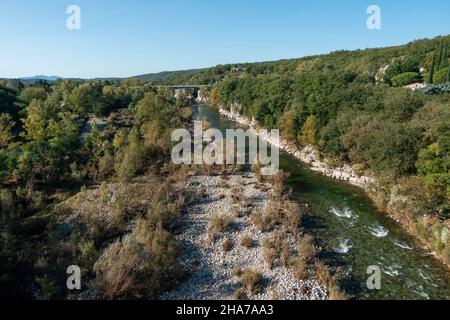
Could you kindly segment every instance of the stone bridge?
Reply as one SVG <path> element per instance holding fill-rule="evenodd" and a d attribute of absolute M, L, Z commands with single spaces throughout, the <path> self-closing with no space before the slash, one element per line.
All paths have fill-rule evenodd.
<path fill-rule="evenodd" d="M 167 88 L 171 90 L 174 94 L 174 96 L 178 98 L 184 96 L 188 98 L 189 99 L 193 99 L 201 101 L 205 99 L 207 97 L 202 97 L 199 91 L 203 88 L 207 89 L 213 86 L 209 85 L 173 85 L 171 86 L 159 86 L 162 88 Z"/>

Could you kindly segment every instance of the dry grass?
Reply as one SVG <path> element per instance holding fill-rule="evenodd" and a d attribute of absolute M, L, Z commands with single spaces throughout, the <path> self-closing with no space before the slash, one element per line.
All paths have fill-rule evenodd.
<path fill-rule="evenodd" d="M 306 263 L 305 260 L 300 257 L 297 257 L 293 262 L 292 267 L 293 265 L 293 269 L 294 277 L 298 280 L 302 280 L 308 278 L 309 274 L 308 268 Z"/>
<path fill-rule="evenodd" d="M 230 216 L 222 214 L 215 214 L 211 219 L 208 225 L 208 232 L 211 234 L 218 234 L 223 233 L 230 229 L 233 224 L 233 218 Z"/>
<path fill-rule="evenodd" d="M 299 243 L 298 250 L 300 254 L 305 261 L 309 261 L 313 258 L 316 253 L 317 250 L 314 244 L 314 237 L 308 234 L 303 236 Z"/>
<path fill-rule="evenodd" d="M 291 250 L 290 246 L 286 243 L 283 243 L 283 244 L 280 251 L 280 265 L 284 267 L 287 267 L 289 263 L 289 260 L 291 256 Z"/>
<path fill-rule="evenodd" d="M 271 204 L 269 204 L 265 212 L 261 213 L 258 209 L 252 216 L 252 221 L 259 231 L 263 232 L 267 232 L 273 230 L 276 225 L 279 224 L 280 218 L 279 211 L 276 207 Z"/>
<path fill-rule="evenodd" d="M 233 204 L 239 204 L 245 198 L 243 197 L 244 191 L 241 185 L 238 187 L 233 187 L 230 191 L 230 196 Z"/>
<path fill-rule="evenodd" d="M 317 261 L 315 264 L 315 273 L 318 280 L 321 283 L 326 287 L 329 288 L 335 287 L 337 284 L 337 280 L 332 273 L 329 267 L 325 265 L 322 261 Z"/>
<path fill-rule="evenodd" d="M 227 180 L 225 179 L 223 178 L 225 177 L 221 177 L 219 180 L 218 185 L 219 187 L 224 189 L 229 188 L 229 185 Z"/>
<path fill-rule="evenodd" d="M 264 259 L 270 269 L 273 269 L 275 266 L 277 256 L 275 251 L 271 248 L 267 247 L 264 247 L 263 250 Z"/>
<path fill-rule="evenodd" d="M 234 300 L 247 300 L 248 298 L 245 291 L 241 288 L 242 289 L 238 289 L 234 292 L 233 296 Z"/>
<path fill-rule="evenodd" d="M 222 249 L 224 252 L 228 252 L 232 250 L 234 246 L 233 242 L 228 238 L 226 238 L 222 243 Z"/>
<path fill-rule="evenodd" d="M 247 236 L 243 236 L 240 241 L 240 245 L 247 248 L 251 248 L 255 246 L 255 242 L 251 237 Z"/>
<path fill-rule="evenodd" d="M 139 296 L 143 296 L 147 298 L 153 298 L 158 291 L 164 287 L 169 287 L 175 283 L 180 276 L 179 267 L 176 259 L 179 253 L 179 246 L 173 236 L 163 229 L 153 230 L 147 220 L 138 219 L 135 223 L 132 233 L 126 236 L 121 240 L 117 240 L 104 250 L 102 254 L 94 266 L 94 271 L 96 272 L 95 287 L 98 292 L 103 293 L 106 298 L 111 299 L 131 298 Z"/>
<path fill-rule="evenodd" d="M 244 270 L 240 276 L 240 282 L 244 289 L 248 292 L 253 295 L 259 293 L 262 289 L 262 280 L 263 278 L 261 274 L 253 270 Z"/>

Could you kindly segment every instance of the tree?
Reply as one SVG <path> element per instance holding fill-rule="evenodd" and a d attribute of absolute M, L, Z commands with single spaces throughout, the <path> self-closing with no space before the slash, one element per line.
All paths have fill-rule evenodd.
<path fill-rule="evenodd" d="M 407 72 L 398 75 L 392 78 L 392 85 L 396 87 L 400 87 L 414 83 L 419 82 L 421 79 L 420 74 L 415 72 Z"/>
<path fill-rule="evenodd" d="M 445 69 L 440 70 L 434 74 L 433 79 L 433 83 L 436 84 L 443 84 L 447 82 L 448 80 L 449 68 L 445 68 Z"/>
<path fill-rule="evenodd" d="M 448 68 L 447 77 L 447 82 L 449 82 L 450 84 L 450 67 Z"/>
<path fill-rule="evenodd" d="M 19 108 L 15 105 L 16 99 L 16 95 L 17 93 L 15 91 L 0 84 L 0 113 L 6 113 L 10 114 L 13 118 L 13 120 L 17 120 L 19 111 Z"/>
<path fill-rule="evenodd" d="M 126 179 L 134 177 L 137 173 L 143 170 L 146 158 L 146 149 L 142 140 L 137 130 L 133 128 L 128 136 L 128 142 L 127 146 L 124 151 L 122 160 L 119 164 L 119 166 L 116 171 L 117 171 L 119 176 Z"/>
<path fill-rule="evenodd" d="M 441 41 L 439 45 L 439 52 L 437 66 L 437 70 L 440 70 L 442 68 L 443 64 L 444 57 L 443 46 L 443 41 Z"/>
<path fill-rule="evenodd" d="M 387 83 L 392 84 L 392 79 L 397 76 L 403 73 L 412 72 L 419 73 L 419 65 L 418 63 L 415 59 L 408 57 L 403 60 L 404 61 L 399 61 L 392 63 L 386 71 L 384 78 L 384 79 Z"/>
<path fill-rule="evenodd" d="M 45 100 L 47 96 L 47 92 L 46 92 L 45 88 L 44 88 L 40 86 L 29 86 L 31 87 L 26 87 L 21 93 L 19 96 L 19 99 L 24 102 L 28 105 L 31 101 L 35 99 L 38 100 Z"/>
<path fill-rule="evenodd" d="M 9 143 L 13 138 L 14 137 L 12 131 L 13 128 L 15 124 L 12 120 L 12 116 L 6 113 L 2 113 L 4 114 L 0 114 L 0 147 L 7 147 Z"/>
<path fill-rule="evenodd" d="M 433 79 L 435 70 L 436 58 L 435 54 L 433 54 L 433 57 L 431 67 L 429 73 L 428 79 L 428 83 L 431 84 L 433 83 Z"/>
<path fill-rule="evenodd" d="M 30 105 L 26 108 L 27 116 L 23 121 L 25 131 L 20 134 L 29 141 L 45 140 L 48 136 L 48 126 L 51 119 L 55 119 L 57 114 L 57 109 L 53 104 L 36 99 L 31 101 Z"/>
<path fill-rule="evenodd" d="M 449 66 L 448 55 L 448 43 L 447 41 L 445 48 L 443 57 L 443 61 L 442 68 L 444 68 Z"/>
<path fill-rule="evenodd" d="M 386 118 L 392 120 L 402 122 L 408 120 L 413 116 L 415 112 L 421 108 L 424 104 L 422 97 L 415 94 L 409 90 L 403 89 L 399 89 L 389 88 L 384 94 L 383 102 L 384 106 L 384 114 Z"/>
<path fill-rule="evenodd" d="M 318 127 L 316 119 L 316 117 L 312 115 L 307 118 L 307 119 L 302 128 L 301 132 L 300 141 L 305 144 L 316 144 L 317 142 L 317 133 Z"/>
<path fill-rule="evenodd" d="M 291 110 L 287 112 L 280 118 L 278 125 L 278 127 L 281 131 L 282 135 L 286 138 L 291 140 L 295 140 L 297 136 L 297 121 L 295 113 Z"/>
<path fill-rule="evenodd" d="M 380 176 L 388 177 L 394 179 L 402 175 L 414 173 L 419 145 L 419 133 L 417 129 L 402 124 L 370 117 L 371 116 L 362 116 L 356 118 L 353 122 L 351 127 L 343 137 L 343 143 L 348 151 L 350 159 L 355 162 L 364 164 L 375 173 Z"/>

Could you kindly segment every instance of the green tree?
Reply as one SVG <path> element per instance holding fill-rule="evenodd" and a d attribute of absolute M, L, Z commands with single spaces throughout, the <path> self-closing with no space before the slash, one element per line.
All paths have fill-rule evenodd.
<path fill-rule="evenodd" d="M 398 75 L 392 78 L 392 85 L 396 87 L 399 87 L 407 85 L 418 82 L 421 80 L 420 74 L 415 72 L 407 72 Z"/>
<path fill-rule="evenodd" d="M 27 105 L 31 103 L 31 101 L 35 99 L 38 100 L 45 100 L 47 96 L 47 92 L 46 92 L 45 88 L 44 88 L 40 86 L 31 86 L 24 89 L 23 89 L 18 98 L 22 101 L 26 103 Z"/>
<path fill-rule="evenodd" d="M 448 68 L 447 77 L 447 82 L 449 82 L 450 84 L 450 67 Z"/>
<path fill-rule="evenodd" d="M 440 70 L 434 74 L 433 79 L 433 83 L 436 84 L 443 84 L 447 82 L 448 80 L 449 68 L 445 68 L 445 69 Z"/>
<path fill-rule="evenodd" d="M 122 160 L 119 164 L 119 166 L 116 171 L 118 172 L 119 177 L 127 179 L 135 176 L 139 172 L 143 171 L 146 158 L 146 149 L 137 129 L 133 129 L 128 136 L 128 144 L 123 153 Z"/>
<path fill-rule="evenodd" d="M 315 116 L 312 115 L 308 117 L 306 121 L 302 127 L 301 132 L 300 141 L 305 144 L 316 144 L 317 142 L 317 134 L 318 128 L 317 121 Z"/>
<path fill-rule="evenodd" d="M 12 116 L 6 113 L 2 113 L 4 114 L 0 114 L 0 147 L 4 148 L 8 146 L 9 142 L 13 139 L 14 135 L 13 136 L 12 130 L 15 124 L 12 120 Z"/>
<path fill-rule="evenodd" d="M 436 65 L 436 56 L 437 55 L 433 54 L 432 64 L 431 65 L 428 77 L 428 83 L 431 84 L 433 83 L 434 74 Z"/>
<path fill-rule="evenodd" d="M 20 134 L 29 141 L 40 141 L 45 140 L 48 136 L 48 126 L 51 120 L 56 118 L 57 114 L 57 108 L 53 104 L 39 100 L 32 100 L 30 104 L 26 109 L 27 117 L 23 120 L 24 124 L 24 129 L 25 131 Z"/>

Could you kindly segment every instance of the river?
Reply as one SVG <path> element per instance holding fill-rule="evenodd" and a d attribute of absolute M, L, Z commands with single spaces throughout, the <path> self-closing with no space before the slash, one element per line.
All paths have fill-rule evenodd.
<path fill-rule="evenodd" d="M 280 168 L 288 174 L 287 184 L 293 191 L 293 200 L 305 201 L 310 205 L 313 215 L 302 223 L 306 230 L 317 237 L 324 249 L 320 257 L 329 264 L 343 269 L 349 275 L 343 285 L 346 291 L 357 299 L 450 299 L 450 274 L 445 267 L 422 249 L 417 241 L 402 230 L 398 224 L 376 209 L 362 189 L 321 175 L 311 170 L 299 160 L 284 152 L 280 152 Z M 222 130 L 242 127 L 242 126 L 221 116 L 215 109 L 206 105 L 194 106 L 194 118 L 205 118 L 212 127 Z M 381 271 L 381 289 L 368 290 L 366 283 L 368 276 L 367 271 L 369 266 L 378 266 Z"/>

